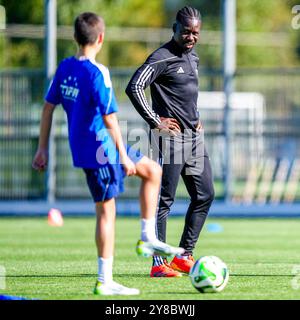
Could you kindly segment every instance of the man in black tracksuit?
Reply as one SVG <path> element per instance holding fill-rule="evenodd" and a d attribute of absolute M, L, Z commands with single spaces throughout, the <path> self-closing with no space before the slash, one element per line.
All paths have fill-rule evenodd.
<path fill-rule="evenodd" d="M 157 218 L 157 226 L 158 238 L 162 241 L 166 242 L 166 223 L 170 208 L 174 201 L 177 185 L 181 175 L 191 199 L 186 215 L 184 228 L 179 245 L 185 249 L 183 256 L 175 256 L 170 265 L 166 260 L 159 256 L 154 257 L 151 273 L 151 277 L 180 277 L 182 272 L 188 273 L 194 262 L 192 254 L 212 202 L 214 198 L 214 192 L 210 162 L 204 146 L 203 131 L 197 109 L 198 87 L 198 66 L 199 60 L 193 48 L 197 41 L 200 29 L 201 19 L 199 11 L 190 7 L 185 7 L 178 11 L 173 27 L 174 35 L 170 41 L 152 53 L 145 62 L 135 73 L 126 88 L 126 92 L 137 111 L 150 126 L 151 130 L 151 145 L 155 158 L 160 161 L 163 167 L 163 173 Z M 144 91 L 150 85 L 152 108 L 148 104 Z"/>

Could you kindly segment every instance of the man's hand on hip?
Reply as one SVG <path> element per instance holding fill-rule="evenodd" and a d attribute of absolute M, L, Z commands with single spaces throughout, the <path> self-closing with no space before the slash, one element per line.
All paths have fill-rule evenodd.
<path fill-rule="evenodd" d="M 180 126 L 177 120 L 173 118 L 168 118 L 160 117 L 161 123 L 155 128 L 162 132 L 164 132 L 174 136 L 181 132 Z"/>
<path fill-rule="evenodd" d="M 196 127 L 196 131 L 200 131 L 204 129 L 200 120 L 199 121 Z"/>

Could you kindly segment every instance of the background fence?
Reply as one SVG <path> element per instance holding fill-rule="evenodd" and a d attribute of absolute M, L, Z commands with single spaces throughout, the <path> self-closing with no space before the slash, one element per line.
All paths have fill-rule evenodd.
<path fill-rule="evenodd" d="M 300 133 L 300 70 L 294 69 L 273 69 L 267 70 L 239 69 L 235 77 L 235 88 L 237 92 L 254 93 L 262 97 L 263 103 L 256 112 L 255 105 L 251 106 L 251 101 L 239 100 L 241 107 L 231 111 L 231 166 L 233 174 L 232 189 L 233 195 L 232 200 L 236 202 L 250 203 L 255 202 L 261 203 L 296 202 L 300 200 L 300 185 L 299 181 L 300 171 L 299 139 Z M 0 200 L 11 200 L 45 199 L 47 193 L 46 174 L 40 174 L 31 169 L 31 162 L 38 143 L 39 126 L 44 90 L 44 73 L 39 70 L 22 70 L 18 71 L 0 72 L 0 146 L 1 150 L 0 163 Z M 73 168 L 68 144 L 66 122 L 63 110 L 59 106 L 55 113 L 55 138 L 56 176 L 55 195 L 57 199 L 83 199 L 89 197 L 83 173 L 79 170 Z M 200 114 L 204 125 L 206 145 L 212 161 L 217 199 L 223 199 L 224 194 L 223 181 L 224 176 L 223 159 L 223 112 L 221 108 L 206 105 L 205 100 L 199 100 Z M 120 108 L 119 120 L 126 120 L 129 128 L 147 128 L 145 123 L 130 104 L 124 91 L 133 70 L 111 70 L 113 83 Z M 222 92 L 223 84 L 221 70 L 200 70 L 200 90 L 205 93 Z M 137 197 L 137 178 L 126 179 L 126 192 L 121 196 L 125 198 Z M 182 198 L 189 197 L 181 181 L 177 191 L 177 197 Z M 243 108 L 243 104 L 249 104 L 250 108 Z"/>

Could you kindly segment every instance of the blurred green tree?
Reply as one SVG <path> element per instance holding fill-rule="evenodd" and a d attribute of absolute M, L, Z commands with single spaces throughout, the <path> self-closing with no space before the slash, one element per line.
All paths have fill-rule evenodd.
<path fill-rule="evenodd" d="M 88 0 L 83 1 L 79 0 L 66 0 L 62 1 L 57 1 L 57 17 L 58 25 L 72 25 L 75 17 L 83 11 L 93 11 L 98 13 L 104 17 L 107 26 L 132 27 L 160 27 L 164 24 L 163 2 L 159 0 L 152 0 L 146 3 L 142 0 L 104 0 L 100 1 Z M 44 46 L 42 40 L 34 40 L 13 38 L 6 41 L 6 48 L 4 54 L 6 62 L 4 65 L 12 67 L 42 67 L 43 63 L 43 51 Z M 0 4 L 6 8 L 8 24 L 44 24 L 44 0 L 28 0 L 19 2 L 8 0 L 0 0 Z M 104 63 L 116 66 L 120 65 L 132 65 L 136 61 L 140 63 L 147 53 L 146 45 L 132 43 L 128 43 L 119 50 L 120 45 L 112 44 L 108 43 L 99 58 Z M 69 55 L 73 54 L 76 47 L 73 41 L 58 40 L 58 58 L 59 60 Z M 3 46 L 4 38 L 0 42 L 0 50 Z"/>
<path fill-rule="evenodd" d="M 292 66 L 300 64 L 300 32 L 291 28 L 291 21 L 293 16 L 291 10 L 294 5 L 299 4 L 299 0 L 245 0 L 237 1 L 237 29 L 238 33 L 237 62 L 237 66 L 256 67 L 263 67 Z M 202 15 L 202 30 L 222 30 L 222 0 L 218 1 L 204 0 L 165 0 L 165 7 L 167 20 L 170 24 L 174 19 L 176 13 L 183 5 L 190 5 L 199 9 Z M 214 45 L 201 45 L 201 37 L 200 44 L 197 48 L 202 66 L 217 68 L 222 66 L 222 47 Z M 247 37 L 247 33 L 251 37 L 254 41 Z M 273 42 L 273 45 L 267 44 L 267 42 Z M 256 44 L 251 44 L 251 42 L 256 42 Z"/>
<path fill-rule="evenodd" d="M 238 66 L 256 67 L 291 66 L 300 65 L 300 32 L 291 28 L 292 8 L 300 0 L 245 0 L 237 1 L 237 25 L 238 35 L 237 62 Z M 142 0 L 102 0 L 98 1 L 90 0 L 66 0 L 57 2 L 58 10 L 58 25 L 72 25 L 75 16 L 84 11 L 94 11 L 104 16 L 107 27 L 169 27 L 171 37 L 171 27 L 178 9 L 185 5 L 193 5 L 201 11 L 203 19 L 203 30 L 213 30 L 218 31 L 222 30 L 222 1 L 200 0 L 153 0 L 146 2 Z M 0 40 L 1 61 L 0 66 L 13 67 L 42 67 L 44 47 L 43 40 L 14 38 L 6 39 L 1 35 Z M 134 67 L 143 62 L 149 52 L 149 48 L 145 43 L 137 42 L 131 42 L 126 39 L 120 43 L 110 41 L 107 37 L 106 44 L 98 59 L 105 64 L 116 67 L 121 66 Z M 6 8 L 7 24 L 44 24 L 44 0 L 30 0 L 22 1 L 0 0 L 0 4 Z M 209 68 L 222 68 L 222 46 L 214 44 L 201 44 L 201 37 L 200 44 L 197 48 L 202 66 Z M 58 40 L 58 60 L 74 53 L 76 46 L 72 41 Z"/>

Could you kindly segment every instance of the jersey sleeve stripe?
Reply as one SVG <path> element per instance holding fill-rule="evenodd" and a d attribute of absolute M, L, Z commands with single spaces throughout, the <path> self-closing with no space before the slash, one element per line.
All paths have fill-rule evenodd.
<path fill-rule="evenodd" d="M 141 93 L 143 99 L 145 104 L 147 107 L 150 113 L 156 118 L 157 118 L 157 116 L 152 110 L 149 105 L 146 97 L 145 94 L 144 90 L 142 90 Z M 141 87 L 144 88 L 145 83 L 154 71 L 153 67 L 152 69 L 151 67 L 151 72 L 146 75 L 145 76 L 143 80 L 142 81 Z M 160 120 L 157 122 L 160 123 Z"/>
<path fill-rule="evenodd" d="M 156 64 L 161 63 L 168 60 L 175 59 L 178 57 L 176 56 L 172 56 L 174 57 L 170 57 L 163 59 L 150 63 L 150 65 L 152 65 Z"/>
<path fill-rule="evenodd" d="M 144 91 L 144 85 L 145 83 L 154 71 L 154 69 L 149 66 L 147 66 L 140 75 L 136 82 L 135 87 L 135 91 L 139 100 L 140 104 L 149 116 L 149 117 L 155 121 L 155 123 L 159 124 L 160 122 L 157 115 L 151 110 L 146 98 Z"/>
<path fill-rule="evenodd" d="M 144 109 L 148 109 L 145 111 L 148 111 L 148 115 L 150 113 L 153 115 L 149 105 L 146 98 L 144 91 L 144 85 L 148 78 L 149 77 L 150 77 L 152 72 L 154 72 L 154 70 L 148 66 L 144 71 L 145 73 L 145 75 L 142 73 L 136 84 L 136 92 L 140 99 L 140 104 L 142 99 L 143 103 Z"/>
<path fill-rule="evenodd" d="M 112 88 L 110 88 L 109 91 L 109 101 L 108 101 L 105 114 L 107 114 L 112 101 Z"/>

